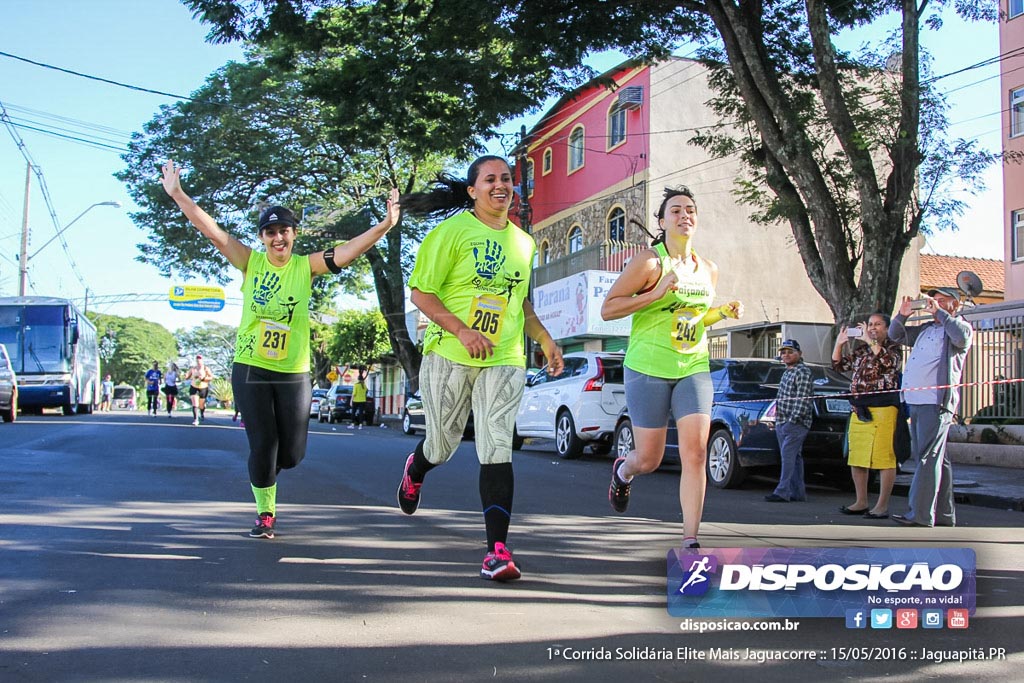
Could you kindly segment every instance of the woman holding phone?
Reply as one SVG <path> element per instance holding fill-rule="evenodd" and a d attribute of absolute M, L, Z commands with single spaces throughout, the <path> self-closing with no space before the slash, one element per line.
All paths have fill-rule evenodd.
<path fill-rule="evenodd" d="M 851 373 L 852 413 L 848 429 L 848 459 L 857 499 L 850 505 L 840 506 L 840 512 L 847 515 L 857 515 L 869 519 L 884 519 L 888 517 L 888 504 L 895 480 L 897 461 L 894 445 L 895 432 L 900 413 L 900 370 L 902 357 L 899 345 L 888 337 L 889 316 L 879 312 L 869 316 L 868 321 L 840 330 L 832 354 L 833 368 L 841 372 Z M 868 505 L 868 478 L 871 470 L 880 470 L 880 486 L 878 499 L 873 507 Z M 849 343 L 848 351 L 844 354 L 844 348 Z"/>

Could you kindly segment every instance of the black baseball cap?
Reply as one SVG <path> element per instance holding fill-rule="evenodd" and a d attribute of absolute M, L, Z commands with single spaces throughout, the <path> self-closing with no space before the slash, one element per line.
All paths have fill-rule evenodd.
<path fill-rule="evenodd" d="M 258 231 L 260 231 L 272 225 L 285 225 L 294 228 L 298 228 L 298 221 L 293 212 L 285 207 L 279 206 L 272 206 L 263 211 L 259 219 Z"/>
<path fill-rule="evenodd" d="M 927 293 L 928 295 L 933 297 L 936 293 L 941 293 L 952 298 L 959 300 L 960 296 L 959 292 L 955 288 L 949 287 L 939 287 L 930 289 Z"/>

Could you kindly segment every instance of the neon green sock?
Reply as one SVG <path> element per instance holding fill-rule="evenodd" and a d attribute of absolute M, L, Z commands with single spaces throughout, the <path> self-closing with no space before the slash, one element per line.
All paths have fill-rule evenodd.
<path fill-rule="evenodd" d="M 277 483 L 267 488 L 259 488 L 254 485 L 251 485 L 257 507 L 258 514 L 268 513 L 272 515 L 276 515 L 276 495 Z"/>

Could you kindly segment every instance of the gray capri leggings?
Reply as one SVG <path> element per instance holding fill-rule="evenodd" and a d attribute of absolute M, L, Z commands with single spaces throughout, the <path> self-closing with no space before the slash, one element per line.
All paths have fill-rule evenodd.
<path fill-rule="evenodd" d="M 475 443 L 480 464 L 498 464 L 512 462 L 512 440 L 516 416 L 525 385 L 525 368 L 510 366 L 475 367 L 458 364 L 435 353 L 429 353 L 422 361 L 420 372 L 420 386 L 426 422 L 426 436 L 422 452 L 429 462 L 437 465 L 448 461 L 459 446 L 471 407 L 474 413 Z"/>
<path fill-rule="evenodd" d="M 625 367 L 624 374 L 627 405 L 632 425 L 642 428 L 661 428 L 667 425 L 670 417 L 674 416 L 676 420 L 691 414 L 711 414 L 714 393 L 710 373 L 703 372 L 678 379 L 665 379 L 644 374 Z"/>

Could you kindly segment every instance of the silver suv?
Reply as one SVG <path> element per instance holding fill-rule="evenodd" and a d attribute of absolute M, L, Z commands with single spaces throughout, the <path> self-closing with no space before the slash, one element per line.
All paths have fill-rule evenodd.
<path fill-rule="evenodd" d="M 623 382 L 623 353 L 607 352 L 573 352 L 564 355 L 565 368 L 560 375 L 550 376 L 545 367 L 528 381 L 516 418 L 515 448 L 521 448 L 524 437 L 554 438 L 556 452 L 561 458 L 572 459 L 580 457 L 585 446 L 589 445 L 594 453 L 603 454 L 610 452 L 618 414 L 625 404 L 625 390 Z"/>
<path fill-rule="evenodd" d="M 17 379 L 10 360 L 6 347 L 0 343 L 0 415 L 5 423 L 15 421 L 17 414 L 18 395 L 17 386 Z"/>

